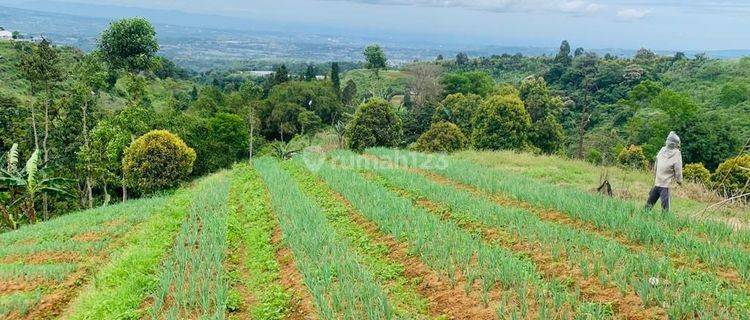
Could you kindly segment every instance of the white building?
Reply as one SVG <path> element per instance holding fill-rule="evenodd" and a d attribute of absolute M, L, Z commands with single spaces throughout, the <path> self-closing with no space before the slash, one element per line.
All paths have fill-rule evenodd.
<path fill-rule="evenodd" d="M 0 32 L 0 40 L 12 40 L 13 38 L 13 34 L 11 31 L 3 30 L 1 31 Z"/>

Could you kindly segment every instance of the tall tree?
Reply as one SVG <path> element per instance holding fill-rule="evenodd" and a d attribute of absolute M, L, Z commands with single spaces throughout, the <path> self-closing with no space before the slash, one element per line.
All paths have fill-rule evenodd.
<path fill-rule="evenodd" d="M 341 99 L 345 106 L 349 107 L 353 105 L 355 103 L 355 99 L 357 95 L 357 88 L 356 84 L 352 79 L 348 80 L 346 85 L 343 90 Z"/>
<path fill-rule="evenodd" d="M 469 60 L 469 58 L 467 54 L 463 52 L 461 52 L 456 55 L 456 64 L 459 66 L 464 66 L 468 64 Z"/>
<path fill-rule="evenodd" d="M 45 93 L 44 98 L 44 133 L 41 147 L 43 152 L 43 165 L 47 164 L 49 160 L 49 150 L 48 145 L 51 121 L 50 116 L 50 109 L 52 105 L 53 95 L 55 89 L 63 77 L 63 72 L 59 63 L 59 59 L 57 51 L 45 38 L 30 52 L 21 57 L 20 68 L 23 75 L 31 84 L 32 95 L 41 90 Z M 35 112 L 32 106 L 32 123 L 34 127 L 35 143 L 37 150 L 39 146 L 38 131 L 36 127 Z M 47 198 L 46 193 L 43 198 L 43 213 L 45 221 L 49 217 Z"/>
<path fill-rule="evenodd" d="M 304 74 L 304 80 L 307 81 L 312 81 L 316 79 L 316 73 L 315 66 L 312 64 L 308 64 L 306 68 L 306 70 Z"/>
<path fill-rule="evenodd" d="M 339 63 L 337 62 L 333 62 L 331 65 L 331 75 L 330 75 L 334 92 L 340 99 L 341 96 L 340 70 Z"/>
<path fill-rule="evenodd" d="M 366 68 L 374 71 L 377 77 L 379 69 L 385 69 L 387 64 L 387 59 L 385 53 L 382 48 L 378 45 L 369 45 L 364 51 L 364 55 L 366 59 Z"/>
<path fill-rule="evenodd" d="M 98 45 L 104 59 L 113 69 L 119 70 L 123 70 L 130 73 L 137 73 L 151 69 L 155 63 L 154 58 L 155 54 L 159 49 L 155 30 L 151 24 L 145 19 L 141 18 L 131 18 L 119 20 L 114 22 L 101 34 Z"/>

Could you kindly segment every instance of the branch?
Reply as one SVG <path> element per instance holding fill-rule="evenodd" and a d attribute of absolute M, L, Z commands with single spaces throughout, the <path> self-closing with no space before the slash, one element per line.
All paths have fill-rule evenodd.
<path fill-rule="evenodd" d="M 698 211 L 691 215 L 691 217 L 696 217 L 704 214 L 708 212 L 711 208 L 723 205 L 724 204 L 733 200 L 745 197 L 750 196 L 750 193 L 747 193 L 735 196 L 734 196 L 713 204 L 709 206 L 702 210 Z"/>

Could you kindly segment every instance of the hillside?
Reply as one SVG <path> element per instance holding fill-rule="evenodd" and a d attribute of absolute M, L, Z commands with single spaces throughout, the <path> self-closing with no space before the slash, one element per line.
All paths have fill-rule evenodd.
<path fill-rule="evenodd" d="M 0 235 L 4 249 L 0 253 L 0 315 L 7 319 L 202 318 L 226 318 L 295 319 L 310 316 L 331 319 L 349 315 L 358 318 L 452 318 L 492 319 L 508 313 L 523 318 L 551 317 L 634 318 L 686 317 L 700 313 L 705 318 L 741 318 L 750 300 L 747 289 L 750 236 L 747 230 L 733 231 L 726 224 L 681 216 L 697 204 L 680 193 L 673 215 L 641 211 L 640 204 L 597 196 L 586 189 L 598 170 L 585 163 L 519 154 L 464 152 L 451 157 L 377 148 L 360 155 L 342 149 L 326 154 L 307 153 L 284 162 L 266 156 L 199 180 L 171 194 L 76 213 Z M 646 174 L 611 169 L 616 190 L 632 190 L 641 187 Z"/>

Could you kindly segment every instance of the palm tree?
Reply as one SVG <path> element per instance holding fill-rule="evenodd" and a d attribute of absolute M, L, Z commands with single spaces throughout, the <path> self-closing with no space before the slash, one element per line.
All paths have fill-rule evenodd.
<path fill-rule="evenodd" d="M 5 191 L 8 195 L 7 202 L 0 204 L 0 208 L 6 223 L 13 229 L 17 228 L 21 216 L 13 216 L 14 209 L 18 207 L 26 217 L 30 223 L 37 223 L 36 204 L 37 195 L 60 195 L 66 197 L 74 197 L 64 189 L 65 185 L 73 180 L 57 177 L 48 177 L 48 167 L 40 168 L 40 154 L 39 149 L 35 150 L 27 161 L 23 168 L 19 168 L 18 163 L 18 147 L 15 143 L 8 153 L 6 164 L 0 171 L 0 192 Z"/>

